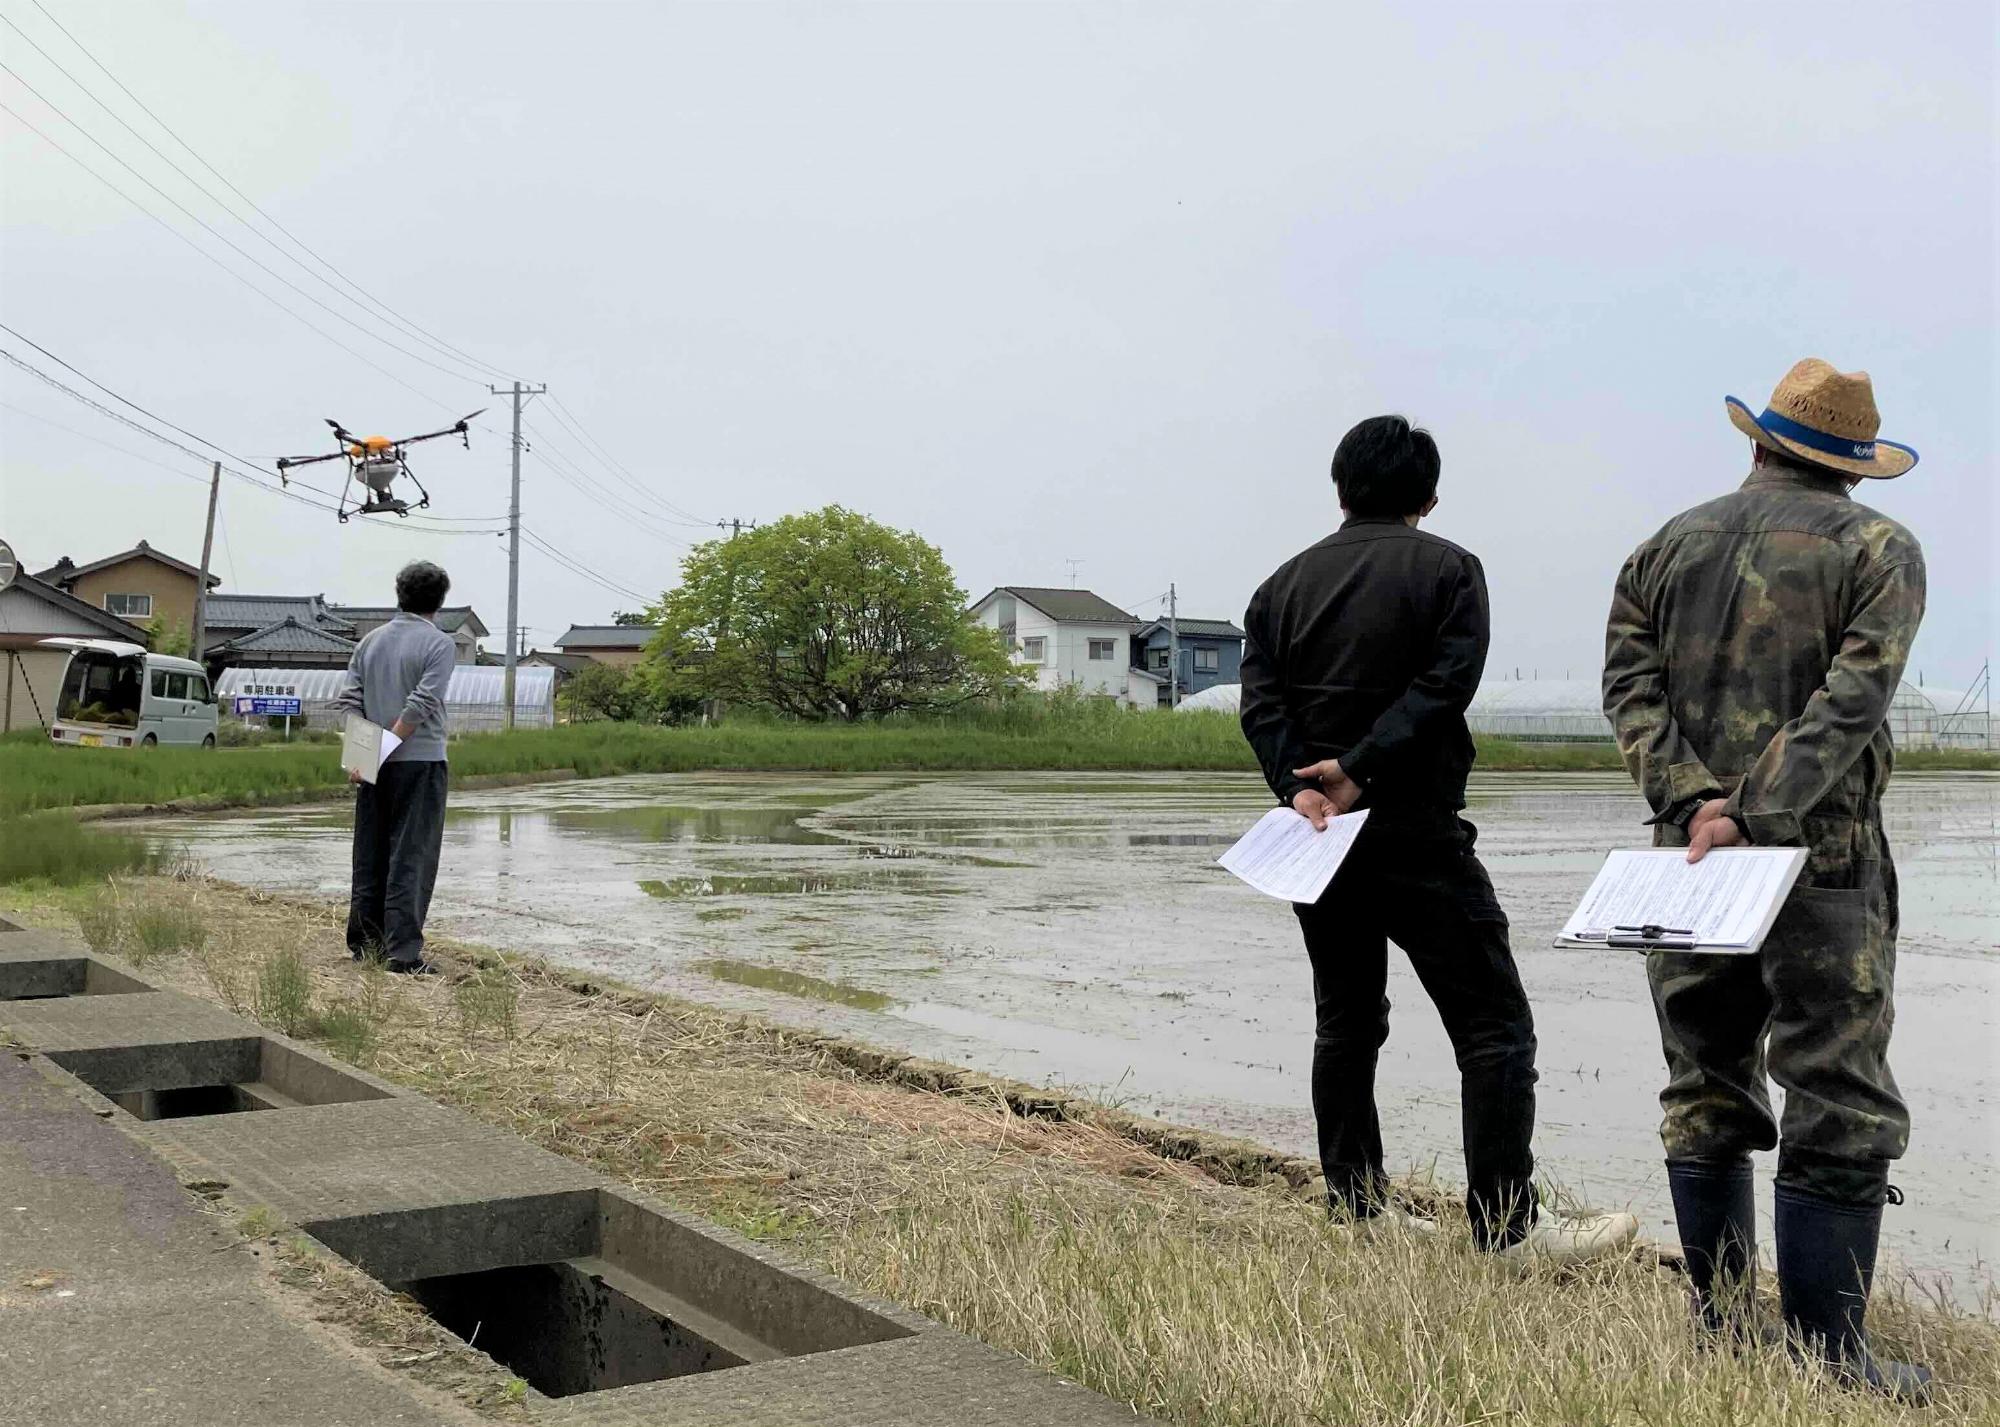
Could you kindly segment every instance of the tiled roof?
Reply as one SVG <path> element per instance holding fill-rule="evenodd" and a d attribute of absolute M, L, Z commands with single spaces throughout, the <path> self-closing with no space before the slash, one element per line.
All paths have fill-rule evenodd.
<path fill-rule="evenodd" d="M 1070 588 L 1030 587 L 998 587 L 975 604 L 975 608 L 1000 594 L 1008 594 L 1030 605 L 1058 622 L 1137 625 L 1139 620 L 1090 591 Z"/>
<path fill-rule="evenodd" d="M 1182 617 L 1176 620 L 1179 634 L 1182 638 L 1191 637 L 1242 640 L 1246 638 L 1245 631 L 1226 620 L 1214 620 L 1194 619 Z M 1139 630 L 1140 637 L 1148 637 L 1156 630 L 1163 630 L 1168 626 L 1164 620 L 1153 620 Z"/>
<path fill-rule="evenodd" d="M 290 616 L 282 620 L 265 626 L 209 649 L 210 654 L 242 653 L 327 654 L 348 654 L 355 648 L 355 642 L 324 629 L 304 624 Z"/>
<path fill-rule="evenodd" d="M 589 655 L 537 649 L 530 652 L 524 659 L 554 668 L 566 674 L 571 674 L 596 662 Z"/>
<path fill-rule="evenodd" d="M 439 628 L 448 633 L 455 633 L 469 624 L 474 637 L 487 637 L 491 633 L 469 605 L 465 606 L 443 606 L 434 617 Z M 372 624 L 385 623 L 394 618 L 399 609 L 394 606 L 329 605 L 329 609 L 338 618 Z"/>
<path fill-rule="evenodd" d="M 211 594 L 206 605 L 206 620 L 211 631 L 223 628 L 254 630 L 289 618 L 351 638 L 358 632 L 352 623 L 335 615 L 319 594 L 309 596 L 233 594 Z"/>
<path fill-rule="evenodd" d="M 40 600 L 97 626 L 106 633 L 123 640 L 132 640 L 135 636 L 132 624 L 35 576 L 20 571 L 9 587 Z"/>
<path fill-rule="evenodd" d="M 657 626 L 645 625 L 574 625 L 553 643 L 565 653 L 594 649 L 637 650 L 644 648 L 658 631 Z"/>
<path fill-rule="evenodd" d="M 137 558 L 149 558 L 178 571 L 192 578 L 199 578 L 200 568 L 153 549 L 143 538 L 135 547 L 91 562 L 76 564 L 66 556 L 62 557 L 55 566 L 37 575 L 39 579 L 52 583 L 58 580 L 67 582 L 81 575 Z M 220 577 L 212 573 L 208 576 L 208 584 L 212 588 L 220 583 Z"/>

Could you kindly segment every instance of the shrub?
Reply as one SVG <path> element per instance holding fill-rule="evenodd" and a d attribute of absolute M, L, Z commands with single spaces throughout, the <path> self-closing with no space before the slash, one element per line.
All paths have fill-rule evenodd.
<path fill-rule="evenodd" d="M 137 964 L 162 954 L 199 951 L 207 941 L 207 929 L 199 909 L 191 898 L 181 895 L 158 894 L 140 903 L 130 914 L 128 955 Z"/>
<path fill-rule="evenodd" d="M 296 946 L 285 946 L 268 954 L 259 969 L 254 1000 L 255 1016 L 262 1022 L 276 1027 L 288 1036 L 295 1036 L 308 1024 L 311 1014 L 312 986 L 304 959 Z"/>
<path fill-rule="evenodd" d="M 124 907 L 114 884 L 106 888 L 79 904 L 73 912 L 80 931 L 91 951 L 99 953 L 114 953 L 118 948 L 124 923 Z"/>
<path fill-rule="evenodd" d="M 462 1029 L 468 1037 L 475 1034 L 483 1027 L 490 1027 L 510 1043 L 516 1036 L 519 990 L 516 980 L 504 970 L 487 970 L 461 981 L 454 989 L 454 1002 Z"/>

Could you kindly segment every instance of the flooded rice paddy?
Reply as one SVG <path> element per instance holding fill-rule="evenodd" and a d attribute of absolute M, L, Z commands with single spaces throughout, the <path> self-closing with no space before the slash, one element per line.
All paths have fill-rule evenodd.
<path fill-rule="evenodd" d="M 1241 886 L 1212 861 L 1269 803 L 1261 784 L 1239 775 L 693 775 L 543 785 L 454 796 L 432 922 L 441 931 L 601 971 L 628 982 L 832 1030 L 1025 1080 L 1084 1088 L 1136 1109 L 1309 1153 L 1310 982 L 1290 909 Z M 1906 1266 L 1955 1273 L 1962 1288 L 2000 1254 L 2000 777 L 1913 774 L 1896 780 L 1887 809 L 1904 891 L 1895 1066 L 1916 1121 L 1911 1151 L 1894 1175 L 1909 1204 L 1891 1211 L 1884 1237 Z M 1662 1237 L 1671 1234 L 1656 1126 L 1662 1064 L 1640 959 L 1629 954 L 1551 947 L 1552 936 L 1608 847 L 1642 845 L 1644 806 L 1615 775 L 1480 776 L 1468 812 L 1509 915 L 1541 1042 L 1537 1155 L 1546 1173 L 1594 1203 L 1633 1206 Z M 1378 1078 L 1385 1137 L 1397 1165 L 1430 1165 L 1459 1180 L 1457 1078 L 1448 1044 L 1408 965 L 1392 956 L 1393 1028 Z M 334 808 L 175 821 L 171 827 L 218 876 L 260 887 L 344 898 L 348 813 Z"/>

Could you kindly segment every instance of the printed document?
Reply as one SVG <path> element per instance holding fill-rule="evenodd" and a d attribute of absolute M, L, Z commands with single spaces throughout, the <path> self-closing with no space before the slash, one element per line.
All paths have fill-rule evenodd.
<path fill-rule="evenodd" d="M 345 724 L 343 739 L 342 767 L 351 772 L 359 772 L 362 780 L 373 785 L 377 781 L 381 765 L 403 741 L 392 732 L 356 715 L 349 715 Z"/>
<path fill-rule="evenodd" d="M 1335 875 L 1369 814 L 1365 810 L 1329 818 L 1324 831 L 1316 831 L 1309 820 L 1287 806 L 1272 809 L 1216 861 L 1257 891 L 1292 902 L 1315 903 Z"/>
<path fill-rule="evenodd" d="M 1687 863 L 1685 849 L 1614 850 L 1558 937 L 1559 944 L 1601 944 L 1614 935 L 1633 935 L 1619 928 L 1655 926 L 1685 935 L 1669 939 L 1694 941 L 1693 950 L 1745 954 L 1756 951 L 1773 924 L 1805 863 L 1803 848 L 1730 848 L 1711 851 L 1700 863 Z"/>

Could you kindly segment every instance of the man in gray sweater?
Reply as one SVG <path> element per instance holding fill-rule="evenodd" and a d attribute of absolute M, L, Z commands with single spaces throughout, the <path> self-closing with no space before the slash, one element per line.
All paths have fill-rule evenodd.
<path fill-rule="evenodd" d="M 449 576 L 437 565 L 418 560 L 404 567 L 396 578 L 397 615 L 362 638 L 351 657 L 346 684 L 333 707 L 387 728 L 404 741 L 382 763 L 375 784 L 350 775 L 357 784 L 347 942 L 354 958 L 380 957 L 392 973 L 434 974 L 424 955 L 423 929 L 439 863 L 447 789 L 445 695 L 455 663 L 455 644 L 433 621 L 449 590 Z"/>

